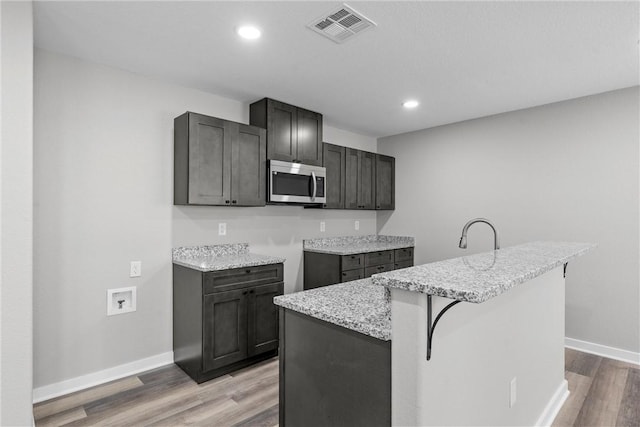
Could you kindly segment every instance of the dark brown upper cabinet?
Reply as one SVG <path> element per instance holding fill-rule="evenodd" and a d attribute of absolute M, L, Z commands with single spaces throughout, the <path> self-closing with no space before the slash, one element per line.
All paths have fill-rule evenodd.
<path fill-rule="evenodd" d="M 327 177 L 326 186 L 326 199 L 325 208 L 342 209 L 345 207 L 345 182 L 346 160 L 346 149 L 345 147 L 323 142 L 323 159 Z"/>
<path fill-rule="evenodd" d="M 346 148 L 345 196 L 345 209 L 376 209 L 376 154 L 351 148 Z"/>
<path fill-rule="evenodd" d="M 264 206 L 266 193 L 266 132 L 261 128 L 194 113 L 188 112 L 174 119 L 174 205 L 207 205 Z"/>
<path fill-rule="evenodd" d="M 376 195 L 375 199 L 376 209 L 381 210 L 393 210 L 395 207 L 395 158 L 378 154 L 376 156 L 376 180 L 375 191 Z"/>
<path fill-rule="evenodd" d="M 323 162 L 322 132 L 323 120 L 322 115 L 314 112 L 268 98 L 265 98 L 250 105 L 250 124 L 267 129 L 267 159 L 301 163 L 311 165 L 322 166 Z"/>

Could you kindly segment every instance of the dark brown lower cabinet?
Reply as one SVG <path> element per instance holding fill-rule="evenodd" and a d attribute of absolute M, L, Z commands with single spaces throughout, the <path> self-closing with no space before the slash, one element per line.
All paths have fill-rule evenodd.
<path fill-rule="evenodd" d="M 208 371 L 246 359 L 248 354 L 247 349 L 247 307 L 246 290 L 236 290 L 234 291 L 220 292 L 204 296 L 204 337 L 203 370 Z"/>
<path fill-rule="evenodd" d="M 200 383 L 276 355 L 278 350 L 278 312 L 272 297 L 283 294 L 283 265 L 279 264 L 210 272 L 204 272 L 174 264 L 173 303 L 173 342 L 175 363 L 197 382 Z"/>
<path fill-rule="evenodd" d="M 248 301 L 249 305 L 248 312 L 248 355 L 252 356 L 271 351 L 277 351 L 279 342 L 278 331 L 278 309 L 273 302 L 274 297 L 283 294 L 283 287 L 282 283 L 276 283 L 274 284 L 258 286 L 249 291 L 250 296 Z"/>
<path fill-rule="evenodd" d="M 399 249 L 344 255 L 330 254 L 304 251 L 304 275 L 303 290 L 370 277 L 374 274 L 413 266 L 413 246 Z"/>

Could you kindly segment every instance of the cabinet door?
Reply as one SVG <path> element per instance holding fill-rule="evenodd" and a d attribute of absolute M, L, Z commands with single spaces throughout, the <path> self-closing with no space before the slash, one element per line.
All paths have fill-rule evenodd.
<path fill-rule="evenodd" d="M 362 209 L 375 209 L 376 158 L 376 154 L 368 152 L 360 151 L 359 154 L 359 174 L 360 178 L 358 206 Z"/>
<path fill-rule="evenodd" d="M 274 297 L 283 294 L 283 283 L 276 283 L 254 287 L 249 290 L 248 307 L 248 355 L 251 356 L 277 349 L 279 336 L 278 308 L 273 302 Z"/>
<path fill-rule="evenodd" d="M 224 205 L 230 203 L 231 153 L 231 123 L 221 119 L 190 113 L 189 118 L 189 160 L 188 185 L 189 191 L 188 204 L 214 205 Z"/>
<path fill-rule="evenodd" d="M 232 173 L 231 204 L 245 206 L 264 206 L 266 195 L 266 130 L 257 127 L 234 123 L 236 130 L 232 145 Z"/>
<path fill-rule="evenodd" d="M 377 154 L 376 157 L 376 183 L 375 187 L 376 195 L 376 209 L 385 209 L 390 210 L 394 209 L 395 193 L 395 158 Z"/>
<path fill-rule="evenodd" d="M 346 148 L 345 171 L 345 209 L 359 209 L 359 184 L 360 180 L 359 173 L 359 150 L 350 148 Z"/>
<path fill-rule="evenodd" d="M 279 160 L 292 162 L 296 159 L 297 151 L 297 140 L 298 136 L 297 127 L 297 107 L 269 99 L 267 103 L 267 145 L 267 155 L 269 159 Z"/>
<path fill-rule="evenodd" d="M 323 160 L 326 171 L 327 178 L 326 187 L 326 208 L 345 208 L 345 151 L 345 147 L 324 143 L 323 146 Z"/>
<path fill-rule="evenodd" d="M 216 293 L 204 296 L 203 354 L 202 367 L 203 371 L 208 371 L 240 361 L 247 357 L 247 289 L 241 289 L 232 291 Z"/>
<path fill-rule="evenodd" d="M 311 165 L 322 166 L 323 162 L 322 131 L 322 115 L 314 112 L 298 108 L 297 111 L 297 153 L 295 161 L 305 164 Z"/>

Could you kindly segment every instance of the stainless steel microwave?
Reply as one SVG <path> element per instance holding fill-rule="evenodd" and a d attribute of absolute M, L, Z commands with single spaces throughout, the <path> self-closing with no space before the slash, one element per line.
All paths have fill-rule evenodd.
<path fill-rule="evenodd" d="M 326 169 L 321 167 L 275 160 L 270 160 L 269 165 L 268 201 L 272 203 L 315 204 L 322 204 L 326 203 Z"/>

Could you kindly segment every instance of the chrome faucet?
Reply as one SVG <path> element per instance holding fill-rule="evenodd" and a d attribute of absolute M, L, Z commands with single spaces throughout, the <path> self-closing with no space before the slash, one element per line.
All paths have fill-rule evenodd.
<path fill-rule="evenodd" d="M 462 233 L 459 244 L 459 248 L 466 249 L 467 247 L 467 232 L 471 225 L 478 222 L 482 222 L 488 224 L 492 229 L 494 233 L 494 250 L 500 250 L 498 233 L 495 227 L 488 219 L 482 218 L 475 218 L 466 223 L 463 228 Z"/>

